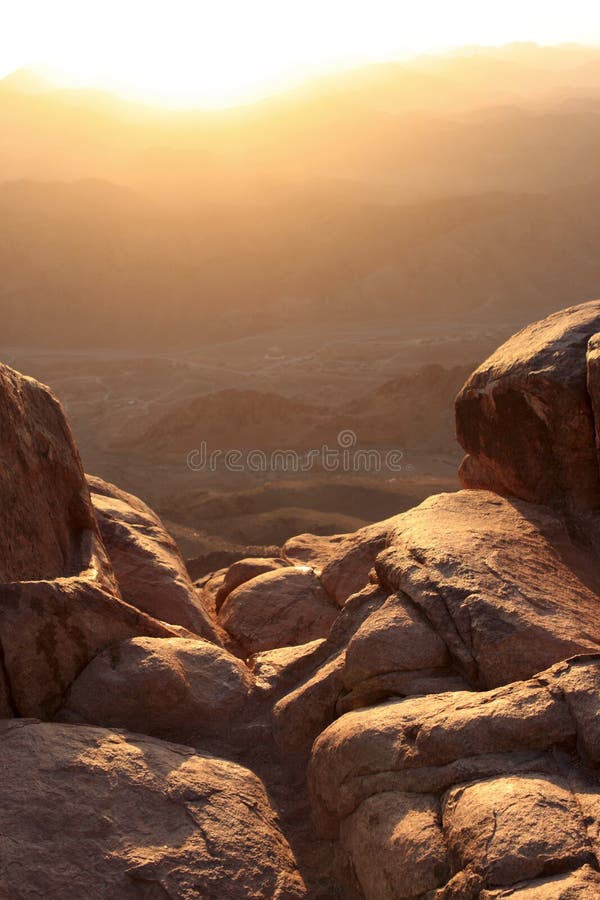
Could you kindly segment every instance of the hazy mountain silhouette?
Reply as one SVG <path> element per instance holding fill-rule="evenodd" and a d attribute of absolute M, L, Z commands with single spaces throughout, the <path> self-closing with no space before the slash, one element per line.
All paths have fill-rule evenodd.
<path fill-rule="evenodd" d="M 511 45 L 368 67 L 323 78 L 249 106 L 219 111 L 166 111 L 135 105 L 96 91 L 41 89 L 36 73 L 24 69 L 0 82 L 3 142 L 0 154 L 0 211 L 4 225 L 0 254 L 5 341 L 59 346 L 183 344 L 207 337 L 250 333 L 313 317 L 317 320 L 343 315 L 357 320 L 374 309 L 382 316 L 410 311 L 434 315 L 481 314 L 495 320 L 509 310 L 522 310 L 524 318 L 563 305 L 571 296 L 592 297 L 600 291 L 600 265 L 597 254 L 600 132 L 600 51 L 593 48 Z"/>

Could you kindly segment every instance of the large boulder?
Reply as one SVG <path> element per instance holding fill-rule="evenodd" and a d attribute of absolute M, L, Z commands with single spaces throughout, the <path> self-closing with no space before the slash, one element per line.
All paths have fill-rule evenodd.
<path fill-rule="evenodd" d="M 253 686 L 253 680 L 246 666 L 225 650 L 207 641 L 182 638 L 159 639 L 139 637 L 110 647 L 91 661 L 71 687 L 61 713 L 61 719 L 122 728 L 185 742 L 217 737 L 233 740 L 241 725 L 241 719 Z"/>
<path fill-rule="evenodd" d="M 221 586 L 218 590 L 215 597 L 215 606 L 218 611 L 229 595 L 234 589 L 260 575 L 292 565 L 288 561 L 278 557 L 270 558 L 246 558 L 236 561 L 227 569 Z"/>
<path fill-rule="evenodd" d="M 429 624 L 421 612 L 404 594 L 391 594 L 379 609 L 372 613 L 351 638 L 346 653 L 344 680 L 346 686 L 350 687 L 377 674 L 386 674 L 393 671 L 407 671 L 444 666 L 448 663 L 448 652 L 445 644 Z"/>
<path fill-rule="evenodd" d="M 2 464 L 0 470 L 0 583 L 45 580 L 77 574 L 81 569 L 87 555 L 82 543 L 87 533 L 97 534 L 97 528 L 77 449 L 60 404 L 48 388 L 0 364 L 0 444 Z M 103 573 L 108 577 L 106 566 Z"/>
<path fill-rule="evenodd" d="M 342 831 L 341 843 L 348 860 L 347 878 L 363 897 L 381 900 L 399 900 L 403 898 L 420 897 L 445 884 L 451 871 L 441 827 L 440 803 L 437 797 L 425 794 L 415 796 L 405 795 L 398 792 L 386 792 L 372 795 L 345 822 Z"/>
<path fill-rule="evenodd" d="M 508 886 L 565 868 L 572 869 L 585 864 L 597 864 L 589 842 L 583 817 L 577 801 L 566 779 L 560 776 L 544 774 L 514 774 L 509 776 L 500 776 L 453 788 L 445 796 L 443 802 L 443 822 L 449 853 L 456 870 L 470 869 L 492 886 Z"/>
<path fill-rule="evenodd" d="M 132 605 L 154 617 L 172 624 L 180 625 L 201 636 L 217 642 L 217 632 L 208 612 L 202 602 L 202 595 L 193 585 L 177 546 L 157 515 L 138 498 L 96 477 L 87 475 L 94 508 L 103 540 L 117 578 L 123 598 Z"/>
<path fill-rule="evenodd" d="M 429 693 L 445 689 L 443 682 L 449 675 L 448 669 L 450 657 L 445 643 L 427 621 L 424 615 L 407 596 L 397 592 L 388 597 L 381 607 L 370 615 L 351 638 L 346 649 L 343 682 L 348 695 L 344 703 L 344 709 L 376 702 L 390 693 L 410 693 L 409 685 L 414 685 L 417 676 L 421 686 L 428 678 L 434 685 L 433 689 L 417 691 Z M 441 677 L 442 682 L 436 683 L 436 677 Z M 397 689 L 390 691 L 392 685 Z"/>
<path fill-rule="evenodd" d="M 339 823 L 373 793 L 385 790 L 432 793 L 439 793 L 456 784 L 507 772 L 510 767 L 510 752 L 542 750 L 574 740 L 577 735 L 577 725 L 564 698 L 537 681 L 521 682 L 488 692 L 457 692 L 395 700 L 376 706 L 348 713 L 331 724 L 315 741 L 310 768 L 310 780 L 316 815 L 325 833 L 335 834 Z M 516 757 L 514 761 L 531 769 L 538 768 L 534 756 Z M 548 760 L 542 756 L 544 770 Z"/>
<path fill-rule="evenodd" d="M 487 692 L 456 692 L 399 700 L 344 715 L 329 726 L 315 741 L 309 771 L 313 807 L 322 836 L 337 838 L 337 872 L 351 895 L 376 900 L 427 896 L 459 900 L 515 896 L 538 898 L 579 897 L 575 886 L 582 885 L 581 897 L 594 896 L 600 853 L 600 785 L 594 765 L 594 740 L 600 708 L 600 656 L 589 656 L 558 664 L 535 678 Z M 553 894 L 553 875 L 563 874 Z"/>
<path fill-rule="evenodd" d="M 301 566 L 308 566 L 319 573 L 335 552 L 338 546 L 344 542 L 349 535 L 343 534 L 339 535 L 316 535 L 308 533 L 304 533 L 290 538 L 283 544 L 282 555 L 290 564 Z"/>
<path fill-rule="evenodd" d="M 404 591 L 446 645 L 456 666 L 473 686 L 490 687 L 528 677 L 554 663 L 578 653 L 600 649 L 600 577 L 594 559 L 572 541 L 563 521 L 547 508 L 481 491 L 465 491 L 431 497 L 418 507 L 397 517 L 388 538 L 389 547 L 378 556 L 376 567 L 381 583 L 394 591 Z M 409 647 L 402 651 L 399 644 L 397 656 L 409 653 Z M 429 654 L 422 653 L 430 665 Z"/>
<path fill-rule="evenodd" d="M 325 592 L 316 576 L 310 568 L 290 566 L 264 573 L 239 586 L 228 595 L 219 612 L 219 620 L 224 629 L 237 641 L 247 655 L 270 649 L 301 644 L 326 636 L 338 613 L 338 609 Z"/>
<path fill-rule="evenodd" d="M 96 900 L 108 898 L 231 898 L 277 898 L 281 900 L 306 896 L 289 847 L 282 835 L 261 780 L 242 766 L 177 745 L 133 734 L 90 727 L 15 721 L 1 725 L 2 765 L 0 793 L 0 892 L 7 897 L 85 897 Z"/>
<path fill-rule="evenodd" d="M 468 488 L 483 488 L 575 513 L 600 510 L 600 481 L 596 451 L 593 409 L 586 383 L 586 353 L 589 339 L 600 330 L 600 301 L 592 301 L 557 312 L 525 328 L 506 342 L 472 374 L 456 399 L 456 421 L 457 437 L 467 454 L 459 473 L 463 485 Z M 592 385 L 597 396 L 597 379 L 594 375 Z"/>
<path fill-rule="evenodd" d="M 172 635 L 170 628 L 123 602 L 99 533 L 79 456 L 61 406 L 46 387 L 3 366 L 0 370 L 0 533 L 0 711 L 5 715 L 50 717 L 60 705 L 64 691 L 95 654 L 113 642 L 142 634 L 159 637 Z"/>

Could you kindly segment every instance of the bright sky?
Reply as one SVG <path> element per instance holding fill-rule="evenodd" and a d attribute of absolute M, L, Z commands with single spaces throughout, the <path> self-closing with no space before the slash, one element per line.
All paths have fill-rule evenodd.
<path fill-rule="evenodd" d="M 314 74 L 373 61 L 387 60 L 469 44 L 493 45 L 516 41 L 600 43 L 600 5 L 598 0 L 425 0 L 181 0 L 0 0 L 0 77 L 23 65 L 42 64 L 62 73 L 69 84 L 103 87 L 134 98 L 175 105 L 224 105 L 247 101 Z"/>

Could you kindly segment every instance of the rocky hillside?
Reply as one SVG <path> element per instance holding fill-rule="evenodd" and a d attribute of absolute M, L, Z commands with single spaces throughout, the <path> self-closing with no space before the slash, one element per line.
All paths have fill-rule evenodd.
<path fill-rule="evenodd" d="M 460 470 L 464 491 L 431 497 L 414 509 L 346 535 L 292 537 L 272 557 L 243 559 L 192 584 L 175 544 L 156 515 L 138 499 L 99 479 L 85 476 L 62 409 L 47 388 L 5 367 L 0 370 L 1 511 L 0 584 L 0 896 L 10 898 L 311 898 L 461 900 L 591 900 L 600 896 L 600 578 L 598 567 L 600 508 L 600 300 L 554 314 L 510 339 L 470 377 L 456 400 L 457 434 L 467 454 Z"/>

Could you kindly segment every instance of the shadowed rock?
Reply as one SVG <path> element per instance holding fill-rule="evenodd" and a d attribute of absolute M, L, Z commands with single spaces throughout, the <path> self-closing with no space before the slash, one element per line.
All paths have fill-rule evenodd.
<path fill-rule="evenodd" d="M 0 439 L 2 464 L 0 468 L 0 582 L 36 581 L 77 574 L 86 565 L 88 556 L 86 533 L 97 534 L 97 528 L 77 449 L 60 404 L 48 388 L 0 364 Z"/>

